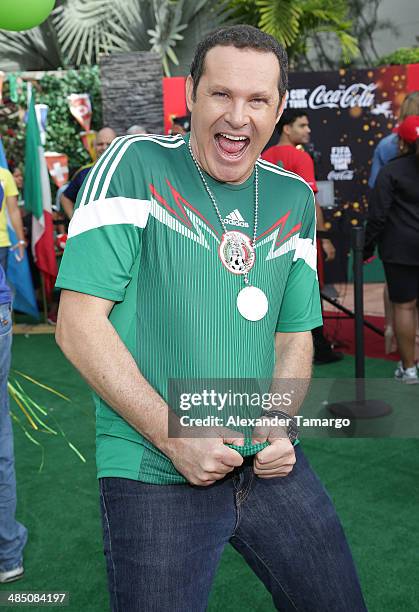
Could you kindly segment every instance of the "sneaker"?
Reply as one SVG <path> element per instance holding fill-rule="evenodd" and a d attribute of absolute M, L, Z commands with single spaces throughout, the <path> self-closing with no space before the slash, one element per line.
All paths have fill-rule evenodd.
<path fill-rule="evenodd" d="M 0 572 L 0 584 L 12 582 L 18 580 L 23 577 L 24 573 L 24 569 L 22 565 L 11 570 Z"/>
<path fill-rule="evenodd" d="M 407 384 L 419 384 L 419 379 L 418 372 L 416 366 L 413 366 L 409 368 L 404 369 L 401 361 L 400 361 L 394 373 L 394 379 L 398 380 Z"/>
<path fill-rule="evenodd" d="M 55 326 L 57 323 L 57 313 L 55 313 L 49 312 L 47 316 L 47 321 L 49 325 Z"/>

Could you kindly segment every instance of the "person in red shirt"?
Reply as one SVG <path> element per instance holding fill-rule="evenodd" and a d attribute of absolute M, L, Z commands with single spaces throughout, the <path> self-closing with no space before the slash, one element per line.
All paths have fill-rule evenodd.
<path fill-rule="evenodd" d="M 311 156 L 300 147 L 309 143 L 311 131 L 307 114 L 303 109 L 287 109 L 283 114 L 277 126 L 279 137 L 278 144 L 270 147 L 261 155 L 263 159 L 301 176 L 310 186 L 315 194 L 318 190 L 315 178 L 314 164 Z M 323 334 L 323 326 L 312 330 L 315 351 L 314 362 L 318 365 L 340 360 L 343 354 L 335 352 Z M 320 288 L 324 283 L 322 250 L 325 254 L 327 262 L 335 258 L 335 249 L 332 243 L 328 238 L 323 237 L 318 240 L 318 269 Z M 316 198 L 317 232 L 325 232 L 323 212 Z"/>
<path fill-rule="evenodd" d="M 278 128 L 280 135 L 278 144 L 269 148 L 262 154 L 262 158 L 274 164 L 281 164 L 284 168 L 293 172 L 303 177 L 316 194 L 317 188 L 314 173 L 314 166 L 313 161 L 309 154 L 297 147 L 304 144 L 308 144 L 311 132 L 309 125 L 308 117 L 303 110 L 286 110 L 283 115 L 279 123 Z"/>
<path fill-rule="evenodd" d="M 280 135 L 278 144 L 267 149 L 262 155 L 263 159 L 277 165 L 281 165 L 285 169 L 295 173 L 302 177 L 310 186 L 315 194 L 318 190 L 315 178 L 314 165 L 313 161 L 310 155 L 301 148 L 296 148 L 309 143 L 311 131 L 308 118 L 304 110 L 292 109 L 287 109 L 283 114 L 277 128 Z M 335 252 L 333 245 L 329 239 L 323 238 L 321 241 L 321 245 L 326 255 L 326 260 L 334 260 Z M 317 231 L 325 231 L 323 214 L 316 198 Z"/>

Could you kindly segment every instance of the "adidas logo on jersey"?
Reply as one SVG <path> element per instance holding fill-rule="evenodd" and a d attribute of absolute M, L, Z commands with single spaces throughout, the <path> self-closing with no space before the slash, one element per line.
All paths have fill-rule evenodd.
<path fill-rule="evenodd" d="M 240 212 L 238 209 L 236 209 L 229 214 L 228 214 L 224 220 L 223 220 L 225 224 L 238 226 L 239 227 L 249 227 L 249 224 L 245 221 Z"/>

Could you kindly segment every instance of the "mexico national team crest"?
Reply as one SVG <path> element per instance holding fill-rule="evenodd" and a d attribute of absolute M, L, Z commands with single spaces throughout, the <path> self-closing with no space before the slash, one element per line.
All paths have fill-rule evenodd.
<path fill-rule="evenodd" d="M 252 268 L 255 262 L 255 252 L 250 238 L 242 232 L 236 231 L 230 231 L 223 234 L 219 248 L 219 256 L 224 266 L 233 274 L 242 275 L 249 272 Z"/>

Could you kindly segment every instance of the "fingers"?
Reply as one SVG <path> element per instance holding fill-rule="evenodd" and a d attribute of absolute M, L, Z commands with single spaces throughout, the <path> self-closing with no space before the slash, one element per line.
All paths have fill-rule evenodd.
<path fill-rule="evenodd" d="M 271 444 L 267 446 L 256 455 L 256 459 L 262 464 L 268 464 L 279 459 L 285 459 L 289 456 L 295 458 L 294 448 L 290 441 L 289 441 L 288 437 L 284 437 L 272 439 L 270 437 Z"/>
<path fill-rule="evenodd" d="M 201 486 L 207 486 L 217 481 L 222 479 L 236 467 L 242 464 L 244 458 L 236 451 L 224 446 L 217 455 L 212 458 L 202 462 L 200 469 L 189 481 L 191 484 L 195 484 Z"/>
<path fill-rule="evenodd" d="M 223 449 L 222 449 L 219 457 L 220 463 L 230 469 L 226 471 L 230 471 L 236 467 L 239 467 L 243 462 L 243 456 L 239 452 L 224 445 Z"/>
<path fill-rule="evenodd" d="M 232 470 L 222 471 L 221 470 L 216 472 L 202 472 L 200 474 L 189 479 L 190 484 L 201 486 L 208 486 L 215 483 L 216 481 L 221 480 L 225 477 L 227 473 Z"/>
<path fill-rule="evenodd" d="M 254 472 L 258 477 L 263 479 L 263 478 L 267 479 L 272 478 L 279 478 L 288 476 L 291 471 L 292 471 L 293 467 L 294 466 L 292 466 L 287 469 L 279 470 L 274 470 L 270 472 L 260 472 L 260 473 L 255 470 Z"/>
<path fill-rule="evenodd" d="M 252 436 L 252 444 L 255 445 L 260 443 L 264 443 L 268 439 L 270 431 L 270 429 L 265 427 L 260 427 L 258 428 L 254 428 Z"/>
<path fill-rule="evenodd" d="M 256 444 L 263 443 L 267 441 L 272 442 L 276 440 L 284 440 L 288 441 L 288 437 L 287 430 L 283 427 L 276 426 L 271 428 L 263 427 L 265 428 L 255 428 L 253 432 L 252 439 L 252 444 Z"/>
<path fill-rule="evenodd" d="M 233 444 L 237 446 L 244 446 L 244 434 L 239 432 L 233 431 L 227 428 L 219 428 L 217 431 L 218 435 L 223 439 L 223 444 Z"/>
<path fill-rule="evenodd" d="M 288 439 L 278 439 L 273 441 L 270 445 L 261 451 L 255 456 L 254 463 L 254 473 L 263 478 L 286 476 L 292 471 L 296 461 L 294 448 Z"/>
<path fill-rule="evenodd" d="M 288 475 L 292 470 L 295 464 L 295 460 L 293 461 L 286 461 L 285 464 L 283 459 L 271 463 L 267 465 L 261 464 L 255 458 L 254 463 L 254 473 L 258 476 L 262 478 L 279 477 L 283 477 Z"/>
<path fill-rule="evenodd" d="M 219 433 L 222 438 L 223 445 L 221 449 L 221 453 L 218 457 L 223 464 L 228 466 L 231 468 L 237 467 L 241 465 L 243 461 L 242 455 L 237 451 L 225 445 L 230 444 L 241 448 L 244 444 L 244 435 L 238 432 L 227 429 L 224 429 Z"/>

